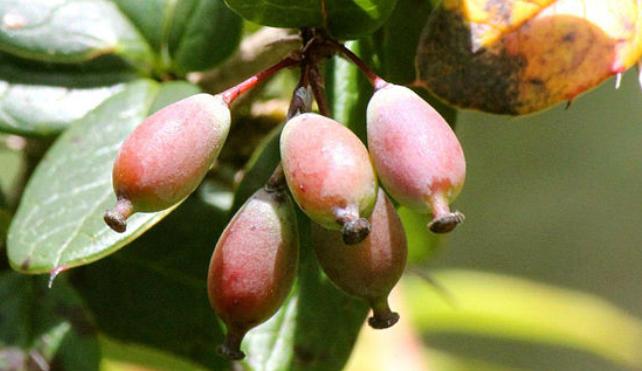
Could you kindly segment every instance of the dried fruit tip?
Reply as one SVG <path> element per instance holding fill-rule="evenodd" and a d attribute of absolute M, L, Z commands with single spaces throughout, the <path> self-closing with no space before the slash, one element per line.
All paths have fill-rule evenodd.
<path fill-rule="evenodd" d="M 116 232 L 121 233 L 125 232 L 127 224 L 126 221 L 129 216 L 133 213 L 133 206 L 131 202 L 127 199 L 123 198 L 119 198 L 117 201 L 115 206 L 111 209 L 106 211 L 104 215 L 104 220 L 107 225 Z"/>
<path fill-rule="evenodd" d="M 446 233 L 450 232 L 458 225 L 462 223 L 465 219 L 465 215 L 458 211 L 454 211 L 447 214 L 434 219 L 428 224 L 428 228 L 435 233 Z"/>
<path fill-rule="evenodd" d="M 217 347 L 217 353 L 224 358 L 235 361 L 240 360 L 245 358 L 245 352 L 241 351 L 240 347 L 244 334 L 239 334 L 232 330 L 227 334 L 225 342 Z"/>
<path fill-rule="evenodd" d="M 465 215 L 458 211 L 451 212 L 448 203 L 448 199 L 443 193 L 437 193 L 432 195 L 429 203 L 432 209 L 433 219 L 428 225 L 428 228 L 435 233 L 447 233 L 453 230 L 458 225 L 464 221 Z"/>
<path fill-rule="evenodd" d="M 368 319 L 368 323 L 372 328 L 377 329 L 385 329 L 390 327 L 396 324 L 400 318 L 399 314 L 390 310 L 387 300 L 387 297 L 383 297 L 379 302 L 375 302 L 372 306 L 373 310 L 373 316 Z"/>
<path fill-rule="evenodd" d="M 371 228 L 369 221 L 365 218 L 360 218 L 358 219 L 349 221 L 344 224 L 341 231 L 342 235 L 342 239 L 345 244 L 349 245 L 353 245 L 358 243 L 362 241 L 369 235 Z"/>

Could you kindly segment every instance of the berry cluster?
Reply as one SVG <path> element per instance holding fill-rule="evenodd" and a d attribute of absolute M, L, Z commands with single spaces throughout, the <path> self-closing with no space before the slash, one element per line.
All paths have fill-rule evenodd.
<path fill-rule="evenodd" d="M 217 95 L 198 94 L 168 106 L 147 118 L 123 143 L 113 168 L 113 184 L 117 199 L 115 207 L 105 213 L 105 222 L 117 232 L 125 232 L 127 218 L 135 212 L 160 211 L 180 202 L 196 189 L 213 163 L 226 139 L 230 124 L 230 104 L 241 94 L 281 69 L 297 64 L 301 65 L 302 77 L 293 97 L 288 118 L 280 137 L 281 163 L 265 186 L 254 193 L 236 213 L 220 236 L 211 259 L 207 283 L 211 306 L 227 326 L 227 339 L 218 352 L 229 359 L 242 359 L 244 355 L 240 348 L 243 337 L 249 330 L 270 318 L 283 303 L 293 284 L 297 269 L 299 242 L 294 203 L 313 221 L 312 239 L 319 263 L 330 280 L 341 289 L 368 302 L 374 312 L 368 322 L 373 328 L 382 329 L 394 325 L 400 317 L 388 306 L 388 295 L 401 276 L 406 263 L 407 245 L 403 227 L 391 201 L 378 182 L 397 203 L 434 216 L 428 227 L 435 233 L 448 232 L 464 219 L 462 213 L 450 211 L 449 204 L 461 190 L 465 176 L 465 162 L 462 149 L 450 126 L 428 103 L 410 89 L 384 81 L 340 43 L 324 40 L 313 47 L 311 41 L 300 53 Z M 308 78 L 318 73 L 315 56 L 326 56 L 340 52 L 363 70 L 375 89 L 367 108 L 367 148 L 353 132 L 327 116 L 318 84 Z M 309 112 L 313 93 L 323 115 Z"/>

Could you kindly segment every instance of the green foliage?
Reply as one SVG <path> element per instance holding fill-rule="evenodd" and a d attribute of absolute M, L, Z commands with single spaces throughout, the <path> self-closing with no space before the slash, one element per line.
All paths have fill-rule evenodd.
<path fill-rule="evenodd" d="M 242 20 L 224 5 L 223 0 L 185 0 L 181 1 L 167 0 L 138 1 L 122 0 L 113 0 L 139 29 L 156 53 L 156 68 L 159 73 L 172 72 L 183 74 L 190 71 L 204 70 L 211 67 L 220 62 L 234 50 L 239 41 L 241 34 Z"/>
<path fill-rule="evenodd" d="M 249 1 L 245 0 L 226 0 L 227 5 L 243 17 L 253 22 L 269 26 L 299 28 L 304 27 L 326 27 L 334 37 L 352 39 L 367 35 L 375 30 L 383 24 L 394 8 L 396 0 L 307 0 L 295 2 L 287 0 L 278 0 L 269 2 L 256 0 Z"/>
<path fill-rule="evenodd" d="M 115 204 L 111 176 L 113 161 L 121 143 L 146 116 L 201 89 L 184 79 L 191 72 L 215 69 L 238 48 L 245 21 L 247 34 L 259 24 L 292 28 L 325 27 L 332 37 L 351 40 L 345 45 L 388 81 L 417 88 L 415 65 L 420 36 L 437 0 L 305 0 L 301 1 L 217 0 L 1 0 L 0 5 L 0 199 L 0 249 L 9 259 L 0 259 L 0 370 L 17 363 L 42 361 L 53 369 L 81 370 L 118 369 L 130 364 L 162 370 L 340 370 L 346 365 L 369 309 L 365 302 L 343 293 L 328 280 L 316 261 L 310 239 L 310 220 L 299 212 L 300 264 L 294 288 L 277 315 L 249 332 L 241 347 L 249 357 L 235 365 L 216 355 L 215 348 L 224 340 L 223 328 L 207 301 L 206 278 L 212 249 L 232 214 L 268 179 L 279 162 L 279 125 L 263 138 L 244 165 L 220 158 L 198 190 L 183 202 L 159 213 L 137 213 L 129 219 L 127 232 L 118 235 L 103 223 L 103 212 Z M 589 295 L 509 277 L 465 271 L 441 271 L 434 276 L 440 292 L 415 279 L 406 279 L 402 287 L 407 302 L 401 318 L 427 337 L 437 333 L 456 333 L 561 346 L 586 351 L 631 368 L 641 366 L 642 322 L 605 301 Z M 356 65 L 334 54 L 323 66 L 325 87 L 332 116 L 366 141 L 366 107 L 374 89 Z M 398 211 L 408 238 L 409 259 L 413 272 L 432 262 L 444 242 L 425 228 L 431 218 L 400 207 Z M 496 365 L 425 348 L 423 354 L 437 370 L 504 369 Z M 454 126 L 458 113 L 422 89 L 418 91 Z M 55 280 L 52 290 L 46 289 L 46 276 L 35 277 L 7 271 L 10 266 L 21 273 L 44 274 L 77 268 Z M 289 85 L 274 84 L 268 98 L 289 98 Z M 21 136 L 14 148 L 4 142 L 8 134 Z M 235 74 L 234 66 L 226 64 L 216 72 Z M 244 159 L 240 149 L 227 147 L 228 151 Z M 249 143 L 241 132 L 235 143 Z M 267 100 L 266 95 L 256 94 L 253 101 Z M 244 176 L 232 192 L 238 173 Z M 255 108 L 246 103 L 241 108 L 251 112 Z M 32 148 L 47 148 L 44 156 Z M 239 58 L 249 58 L 245 49 Z"/>
<path fill-rule="evenodd" d="M 60 136 L 36 170 L 27 186 L 8 237 L 8 250 L 10 262 L 14 269 L 30 273 L 45 273 L 60 267 L 66 269 L 94 261 L 124 246 L 156 223 L 171 210 L 155 213 L 139 214 L 132 218 L 126 233 L 118 234 L 109 229 L 102 220 L 102 213 L 116 202 L 111 183 L 111 168 L 120 144 L 124 139 L 153 109 L 158 96 L 167 101 L 174 101 L 197 92 L 196 87 L 186 88 L 184 84 L 174 84 L 160 85 L 154 82 L 142 80 L 130 84 Z M 118 120 L 114 120 L 114 112 L 119 112 Z"/>
<path fill-rule="evenodd" d="M 66 0 L 54 2 L 46 0 L 35 0 L 27 2 L 19 0 L 7 0 L 0 3 L 0 14 L 5 26 L 0 29 L 0 50 L 21 57 L 46 62 L 69 63 L 78 63 L 88 61 L 103 55 L 114 55 L 127 61 L 138 69 L 145 70 L 150 67 L 152 56 L 149 47 L 140 34 L 112 2 L 103 0 L 83 1 Z"/>
<path fill-rule="evenodd" d="M 8 370 L 17 369 L 33 369 L 54 364 L 58 369 L 97 370 L 100 358 L 95 328 L 86 309 L 75 292 L 64 279 L 60 279 L 53 289 L 47 289 L 47 277 L 32 277 L 10 272 L 0 273 L 0 348 L 0 369 Z"/>

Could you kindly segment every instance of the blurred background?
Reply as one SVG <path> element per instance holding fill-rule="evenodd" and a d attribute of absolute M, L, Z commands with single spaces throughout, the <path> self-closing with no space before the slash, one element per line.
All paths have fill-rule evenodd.
<path fill-rule="evenodd" d="M 639 321 L 630 316 L 642 317 L 642 94 L 634 71 L 625 75 L 621 87 L 616 91 L 614 78 L 579 98 L 566 110 L 563 105 L 536 115 L 514 118 L 471 112 L 459 112 L 457 130 L 466 154 L 468 170 L 465 188 L 455 204 L 467 217 L 465 223 L 443 241 L 435 257 L 426 268 L 446 295 L 425 284 L 416 284 L 416 278 L 409 273 L 400 289 L 413 314 L 406 324 L 420 328 L 424 346 L 434 350 L 424 354 L 424 367 L 437 370 L 523 369 L 528 370 L 617 370 L 640 369 L 640 332 Z M 632 363 L 607 361 L 609 351 L 616 359 L 628 358 Z M 351 365 L 356 370 L 365 359 L 355 356 Z M 365 328 L 361 337 L 383 337 L 388 335 L 370 335 Z"/>

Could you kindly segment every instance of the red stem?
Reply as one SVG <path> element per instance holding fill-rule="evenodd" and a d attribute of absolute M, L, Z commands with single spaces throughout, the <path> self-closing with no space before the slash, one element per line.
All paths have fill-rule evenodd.
<path fill-rule="evenodd" d="M 389 83 L 383 79 L 379 76 L 362 60 L 354 53 L 342 44 L 335 41 L 331 41 L 332 45 L 344 56 L 347 58 L 358 67 L 371 83 L 375 90 L 377 90 L 383 87 Z"/>
<path fill-rule="evenodd" d="M 267 79 L 282 69 L 292 66 L 299 63 L 299 58 L 289 56 L 274 65 L 262 71 L 261 71 L 233 87 L 228 89 L 221 93 L 224 101 L 228 106 L 230 105 L 241 95 Z"/>

